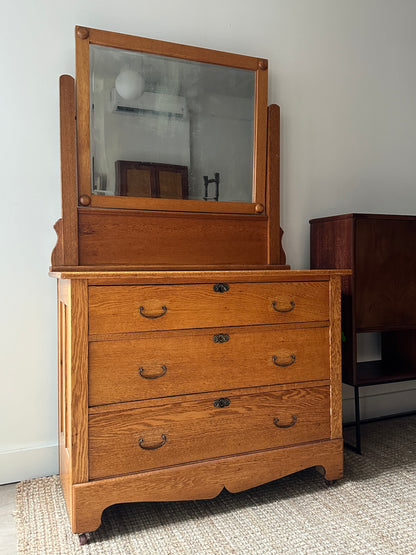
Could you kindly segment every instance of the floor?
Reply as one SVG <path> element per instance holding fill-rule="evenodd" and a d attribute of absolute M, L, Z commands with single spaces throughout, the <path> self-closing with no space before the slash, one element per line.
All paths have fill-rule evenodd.
<path fill-rule="evenodd" d="M 17 555 L 17 539 L 15 521 L 13 514 L 15 509 L 16 484 L 0 485 L 0 555 Z"/>

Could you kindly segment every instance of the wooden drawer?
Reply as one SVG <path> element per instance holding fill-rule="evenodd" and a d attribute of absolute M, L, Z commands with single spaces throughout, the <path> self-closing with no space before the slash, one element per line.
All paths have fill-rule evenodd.
<path fill-rule="evenodd" d="M 128 410 L 91 414 L 89 421 L 89 479 L 95 479 L 212 458 L 313 441 L 330 437 L 329 387 L 256 392 L 246 394 L 230 395 L 226 392 L 202 396 L 196 400 L 175 402 L 174 397 L 169 404 L 156 407 L 137 408 Z M 220 399 L 229 401 L 228 406 L 219 407 L 213 406 Z"/>
<path fill-rule="evenodd" d="M 228 326 L 285 323 L 316 321 L 326 321 L 329 317 L 329 299 L 328 282 L 277 282 L 272 283 L 230 283 L 228 292 L 216 292 L 213 284 L 197 284 L 137 286 L 89 286 L 89 334 L 99 334 Z"/>
<path fill-rule="evenodd" d="M 210 391 L 317 380 L 329 379 L 328 327 L 299 329 L 285 326 L 254 326 L 249 327 L 210 329 L 187 331 L 144 333 L 139 339 L 90 342 L 89 405 L 96 405 Z"/>

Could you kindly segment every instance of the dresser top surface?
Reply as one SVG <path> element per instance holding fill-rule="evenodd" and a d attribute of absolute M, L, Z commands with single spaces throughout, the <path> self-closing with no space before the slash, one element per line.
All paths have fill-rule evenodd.
<path fill-rule="evenodd" d="M 58 279 L 77 280 L 86 280 L 92 283 L 142 283 L 153 284 L 171 282 L 182 283 L 224 281 L 235 282 L 260 281 L 264 282 L 271 281 L 327 281 L 332 276 L 342 276 L 351 275 L 351 270 L 346 269 L 326 270 L 276 270 L 248 269 L 232 270 L 228 269 L 202 270 L 173 270 L 161 269 L 153 270 L 149 269 L 135 270 L 101 270 L 80 267 L 76 269 L 63 269 L 59 271 L 49 272 L 50 276 Z"/>

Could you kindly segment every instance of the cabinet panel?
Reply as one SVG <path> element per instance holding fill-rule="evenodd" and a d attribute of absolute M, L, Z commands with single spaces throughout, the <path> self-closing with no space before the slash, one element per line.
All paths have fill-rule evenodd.
<path fill-rule="evenodd" d="M 416 220 L 372 218 L 370 219 L 358 218 L 356 222 L 355 237 L 355 303 L 356 325 L 357 331 L 365 331 L 400 328 L 416 325 L 416 258 L 415 254 L 416 236 Z"/>
<path fill-rule="evenodd" d="M 118 475 L 194 461 L 323 439 L 330 437 L 329 387 L 308 388 L 240 395 L 230 395 L 226 392 L 217 395 L 201 396 L 201 400 L 175 403 L 173 399 L 163 406 L 89 415 L 89 470 L 91 479 Z M 219 405 L 219 399 L 228 400 L 228 404 Z"/>
<path fill-rule="evenodd" d="M 90 367 L 89 380 L 89 405 L 96 405 L 200 392 L 317 380 L 329 379 L 329 332 L 327 327 L 300 329 L 287 329 L 281 326 L 258 326 L 243 328 L 215 328 L 208 330 L 194 330 L 190 332 L 161 332 L 130 340 L 104 341 L 91 342 L 89 346 Z"/>
<path fill-rule="evenodd" d="M 329 297 L 328 282 L 312 282 L 294 283 L 231 283 L 228 290 L 224 292 L 216 292 L 213 284 L 161 286 L 126 286 L 112 287 L 94 286 L 89 288 L 89 334 L 99 334 L 227 326 L 287 323 L 314 321 L 327 321 L 329 317 Z"/>

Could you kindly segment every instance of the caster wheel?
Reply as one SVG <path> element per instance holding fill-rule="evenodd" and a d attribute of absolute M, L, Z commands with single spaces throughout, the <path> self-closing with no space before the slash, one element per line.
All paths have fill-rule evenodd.
<path fill-rule="evenodd" d="M 88 538 L 87 534 L 84 533 L 79 535 L 79 541 L 81 546 L 84 545 L 86 545 L 88 542 Z"/>
<path fill-rule="evenodd" d="M 325 482 L 327 486 L 331 486 L 335 484 L 336 482 L 336 480 L 329 480 L 325 479 Z"/>

